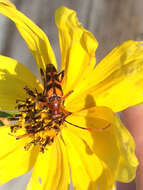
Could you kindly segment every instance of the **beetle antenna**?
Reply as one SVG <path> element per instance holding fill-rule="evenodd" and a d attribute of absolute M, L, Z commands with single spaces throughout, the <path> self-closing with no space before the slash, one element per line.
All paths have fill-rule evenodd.
<path fill-rule="evenodd" d="M 70 122 L 66 120 L 63 120 L 69 124 L 74 126 L 78 128 L 90 131 L 100 132 L 106 129 L 112 125 L 110 124 L 109 123 L 106 127 L 102 128 L 86 128 L 73 124 Z"/>
<path fill-rule="evenodd" d="M 69 124 L 81 129 L 88 130 L 87 128 L 81 127 L 77 125 L 73 124 L 66 120 L 63 120 Z"/>

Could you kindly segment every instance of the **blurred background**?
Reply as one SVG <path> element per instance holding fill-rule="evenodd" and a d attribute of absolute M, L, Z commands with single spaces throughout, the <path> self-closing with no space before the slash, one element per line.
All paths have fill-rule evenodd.
<path fill-rule="evenodd" d="M 64 5 L 75 10 L 76 10 L 79 20 L 83 25 L 86 28 L 92 32 L 95 36 L 99 43 L 99 47 L 96 54 L 98 62 L 113 48 L 121 43 L 126 40 L 132 39 L 133 40 L 138 40 L 143 39 L 143 0 L 13 0 L 17 8 L 30 18 L 39 26 L 44 30 L 48 37 L 51 43 L 56 55 L 58 64 L 60 65 L 60 53 L 58 41 L 58 35 L 56 27 L 54 23 L 54 13 L 57 7 Z M 15 59 L 24 64 L 38 75 L 33 59 L 24 42 L 18 33 L 14 25 L 5 17 L 0 15 L 0 54 L 15 58 Z M 31 174 L 30 172 L 29 174 L 13 180 L 7 184 L 0 187 L 0 190 L 24 190 L 28 181 L 29 177 Z M 133 182 L 129 185 L 125 184 L 118 184 L 118 189 L 135 190 L 135 186 Z"/>

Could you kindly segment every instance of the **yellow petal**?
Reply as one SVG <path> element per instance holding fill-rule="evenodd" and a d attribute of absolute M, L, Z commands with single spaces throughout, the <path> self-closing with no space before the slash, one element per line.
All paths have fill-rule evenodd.
<path fill-rule="evenodd" d="M 72 180 L 74 188 L 74 189 L 83 190 L 87 190 L 91 183 L 94 183 L 95 185 L 95 181 L 98 179 L 102 172 L 102 165 L 99 159 L 96 155 L 90 148 L 86 143 L 86 138 L 84 142 L 83 140 L 79 138 L 78 134 L 80 134 L 80 131 L 77 131 L 79 132 L 75 134 L 69 127 L 69 125 L 67 125 L 67 127 L 63 129 L 62 134 L 64 141 L 68 154 L 69 162 L 71 170 Z"/>
<path fill-rule="evenodd" d="M 8 0 L 0 0 L 0 3 L 4 3 L 14 8 L 15 8 L 15 5 Z"/>
<path fill-rule="evenodd" d="M 115 137 L 112 133 L 112 132 L 107 131 L 97 132 L 91 132 L 80 129 L 74 128 L 73 126 L 67 125 L 70 131 L 70 133 L 68 137 L 70 140 L 71 136 L 70 134 L 78 136 L 79 140 L 83 142 L 84 146 L 84 148 L 80 146 L 77 142 L 75 146 L 81 147 L 81 149 L 85 149 L 86 150 L 86 154 L 89 155 L 96 154 L 100 160 L 103 167 L 104 168 L 100 177 L 98 178 L 101 180 L 90 181 L 94 183 L 93 184 L 91 183 L 90 185 L 95 187 L 95 183 L 97 185 L 99 181 L 104 181 L 105 184 L 111 187 L 111 186 L 115 180 L 117 175 L 120 158 L 120 154 L 116 141 Z M 106 180 L 106 178 L 107 176 L 106 172 L 110 174 Z M 80 158 L 83 158 L 83 155 L 79 155 Z M 67 147 L 70 152 L 70 148 L 68 145 Z M 106 169 L 105 171 L 104 165 L 106 165 Z M 89 159 L 88 157 L 85 159 Z"/>
<path fill-rule="evenodd" d="M 39 68 L 45 69 L 46 64 L 51 63 L 55 65 L 56 67 L 56 62 L 54 54 L 47 37 L 43 31 L 28 18 L 23 14 L 17 10 L 13 4 L 8 0 L 0 0 L 0 13 L 4 14 L 6 16 L 14 22 L 21 35 L 27 44 Z"/>
<path fill-rule="evenodd" d="M 134 141 L 132 137 L 128 131 L 119 120 L 120 119 L 116 118 L 116 122 L 115 133 L 119 149 L 120 149 L 121 155 L 119 167 L 118 171 L 117 180 L 123 182 L 129 182 L 133 180 L 135 178 L 136 174 L 136 169 L 138 165 L 138 163 L 137 159 L 135 155 L 135 146 Z"/>
<path fill-rule="evenodd" d="M 73 124 L 77 125 L 84 128 L 93 129 L 97 129 L 106 127 L 110 123 L 109 127 L 99 132 L 99 131 L 88 130 L 80 129 L 72 125 L 66 124 L 69 129 L 71 134 L 79 135 L 78 136 L 78 137 L 85 145 L 87 153 L 91 154 L 93 152 L 97 155 L 99 159 L 103 162 L 106 167 L 105 166 L 105 171 L 103 170 L 102 174 L 99 179 L 96 183 L 97 186 L 101 186 L 103 190 L 105 189 L 103 187 L 107 186 L 108 188 L 106 189 L 111 189 L 111 186 L 115 185 L 114 184 L 115 180 L 119 180 L 119 176 L 123 176 L 124 171 L 126 170 L 126 175 L 131 176 L 130 172 L 132 172 L 132 174 L 135 174 L 135 170 L 133 165 L 129 164 L 127 160 L 125 159 L 133 159 L 133 164 L 135 158 L 134 153 L 134 149 L 132 150 L 132 154 L 129 149 L 128 151 L 128 155 L 125 155 L 126 151 L 124 148 L 124 144 L 123 140 L 119 140 L 122 138 L 118 138 L 118 135 L 116 131 L 116 127 L 120 129 L 117 130 L 121 130 L 119 127 L 119 123 L 117 123 L 117 118 L 109 108 L 103 107 L 93 107 L 95 108 L 90 108 L 86 110 L 83 110 L 78 113 L 75 113 L 70 116 L 68 116 L 66 120 Z M 68 134 L 68 138 L 70 139 L 70 134 Z M 108 174 L 110 174 L 109 178 L 107 178 Z M 130 143 L 130 140 L 128 139 L 128 143 Z M 125 164 L 126 162 L 126 167 L 122 164 Z M 125 175 L 124 180 L 127 179 Z M 127 133 L 123 132 L 122 135 Z M 131 137 L 129 135 L 129 133 L 127 137 Z M 135 162 L 135 168 L 136 166 L 136 160 Z M 133 143 L 132 140 L 131 138 L 131 143 Z M 102 183 L 104 180 L 104 184 Z M 92 184 L 91 182 L 91 186 L 92 188 Z M 132 158 L 129 157 L 132 156 Z M 122 162 L 120 161 L 123 160 Z M 133 179 L 133 175 L 132 176 Z"/>
<path fill-rule="evenodd" d="M 44 153 L 39 153 L 39 155 L 33 171 L 31 179 L 27 187 L 27 190 L 44 190 L 42 189 L 51 190 L 67 190 L 70 182 L 69 171 L 67 157 L 64 145 L 63 146 L 63 142 L 59 142 L 62 140 L 56 139 L 55 138 L 55 142 L 50 146 L 48 148 Z"/>
<path fill-rule="evenodd" d="M 118 164 L 119 160 L 119 152 L 116 141 L 115 135 L 113 134 L 113 130 L 115 126 L 114 120 L 115 118 L 114 114 L 109 108 L 103 107 L 91 107 L 93 108 L 86 109 L 68 116 L 66 120 L 73 124 L 77 125 L 77 126 L 89 129 L 89 130 L 80 129 L 74 126 L 67 123 L 65 124 L 74 132 L 72 133 L 78 134 L 79 137 L 88 144 L 89 147 L 97 154 L 99 158 L 105 162 L 107 164 L 108 162 L 108 167 L 112 168 L 113 170 L 114 171 Z"/>
<path fill-rule="evenodd" d="M 122 125 L 118 118 L 111 112 L 109 108 L 100 107 L 96 107 L 94 108 L 90 108 L 86 110 L 83 110 L 78 113 L 75 113 L 68 117 L 67 118 L 66 120 L 73 124 L 77 125 L 84 128 L 93 129 L 105 128 L 105 129 L 99 132 L 97 131 L 89 130 L 89 131 L 77 128 L 72 125 L 66 124 L 74 134 L 78 134 L 78 137 L 82 139 L 82 141 L 86 143 L 92 150 L 108 167 L 111 171 L 112 173 L 112 178 L 123 182 L 128 182 L 134 179 L 136 172 L 136 168 L 138 164 L 137 160 L 134 153 L 135 151 L 134 141 L 133 140 L 126 128 Z M 104 127 L 109 126 L 108 128 Z M 111 125 L 108 124 L 110 123 Z"/>
<path fill-rule="evenodd" d="M 97 41 L 96 40 L 92 34 L 82 27 L 77 18 L 76 13 L 76 12 L 63 6 L 59 8 L 58 8 L 55 14 L 55 21 L 58 28 L 59 33 L 59 37 L 61 52 L 62 61 L 62 65 L 61 70 L 65 70 L 65 74 L 63 88 L 65 93 L 66 93 L 71 90 L 74 90 L 74 85 L 80 83 L 79 89 L 81 86 L 81 82 L 84 86 L 85 80 L 87 80 L 86 76 L 92 71 L 95 64 L 95 51 L 98 45 Z"/>
<path fill-rule="evenodd" d="M 117 184 L 114 184 L 112 190 L 117 190 L 116 185 Z"/>
<path fill-rule="evenodd" d="M 72 106 L 74 110 L 85 107 L 85 99 L 90 95 L 94 101 L 99 106 L 103 105 L 111 108 L 115 113 L 133 105 L 135 105 L 143 101 L 143 90 L 142 85 L 143 77 L 143 42 L 127 41 L 114 49 L 96 66 L 94 71 L 90 77 L 86 87 L 83 91 L 78 94 L 69 96 L 66 102 L 67 107 Z"/>
<path fill-rule="evenodd" d="M 31 89 L 37 88 L 36 89 L 40 91 L 41 91 L 42 87 L 40 83 L 34 74 L 28 69 L 26 67 L 15 60 L 14 59 L 3 56 L 0 55 L 0 109 L 3 110 L 15 110 L 16 103 L 16 99 L 22 99 L 26 97 L 26 93 L 25 92 L 24 87 L 27 86 Z"/>
<path fill-rule="evenodd" d="M 24 148 L 26 141 L 25 139 L 18 140 L 14 139 L 16 138 L 11 136 L 7 133 L 10 133 L 10 128 L 6 126 L 2 127 L 0 127 L 0 148 L 1 146 L 0 155 L 0 184 L 3 184 L 10 180 L 14 178 L 22 175 L 26 173 L 32 168 L 35 163 L 36 158 L 38 153 L 37 151 L 38 150 L 34 148 L 30 151 L 25 151 Z"/>
<path fill-rule="evenodd" d="M 104 128 L 112 126 L 112 125 L 114 121 L 114 113 L 109 108 L 105 107 L 95 107 L 97 106 L 82 110 L 81 111 L 72 113 L 70 116 L 68 116 L 66 120 L 76 125 L 86 128 L 98 130 L 98 128 Z"/>
<path fill-rule="evenodd" d="M 97 189 L 102 190 L 113 190 L 113 189 L 115 190 L 115 180 L 111 171 L 107 165 L 103 164 L 104 167 L 102 168 L 104 168 L 102 174 L 99 179 L 98 179 L 96 183 Z"/>

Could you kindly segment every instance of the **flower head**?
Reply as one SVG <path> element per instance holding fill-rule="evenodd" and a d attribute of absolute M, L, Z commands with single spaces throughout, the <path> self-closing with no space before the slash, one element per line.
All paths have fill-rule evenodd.
<path fill-rule="evenodd" d="M 31 179 L 26 190 L 44 189 L 51 190 L 65 190 L 69 188 L 71 174 L 74 188 L 82 190 L 99 189 L 112 189 L 116 180 L 124 182 L 130 181 L 135 177 L 135 173 L 138 163 L 134 154 L 134 144 L 133 139 L 114 113 L 141 102 L 143 98 L 142 88 L 140 82 L 143 72 L 142 64 L 143 54 L 142 42 L 129 41 L 116 48 L 102 60 L 100 64 L 96 65 L 95 53 L 98 43 L 92 34 L 82 27 L 78 20 L 74 11 L 62 6 L 56 12 L 55 19 L 59 32 L 59 37 L 62 60 L 61 71 L 58 72 L 54 54 L 47 37 L 43 31 L 25 16 L 15 8 L 15 6 L 7 0 L 0 0 L 0 12 L 8 17 L 15 23 L 18 30 L 28 46 L 34 58 L 41 76 L 42 83 L 36 78 L 34 74 L 23 65 L 13 59 L 0 55 L 0 109 L 7 110 L 13 110 L 17 109 L 17 113 L 11 118 L 12 122 L 11 126 L 5 126 L 0 128 L 0 141 L 1 145 L 0 160 L 0 183 L 2 184 L 13 178 L 24 174 L 34 167 Z"/>

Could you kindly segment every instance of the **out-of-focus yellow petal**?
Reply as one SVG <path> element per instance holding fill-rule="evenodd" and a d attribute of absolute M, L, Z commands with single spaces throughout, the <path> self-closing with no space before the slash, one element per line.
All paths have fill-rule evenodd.
<path fill-rule="evenodd" d="M 11 58 L 3 56 L 0 55 L 0 110 L 15 110 L 16 103 L 16 99 L 23 99 L 27 96 L 26 95 L 24 88 L 26 86 L 30 87 L 29 88 L 34 90 L 34 88 L 35 88 L 40 91 L 42 90 L 42 86 L 34 74 L 28 69 L 26 67 L 15 60 Z"/>
<path fill-rule="evenodd" d="M 24 148 L 25 143 L 27 142 L 26 139 L 16 140 L 15 137 L 10 136 L 8 133 L 10 133 L 10 128 L 6 126 L 2 127 L 0 127 L 0 169 L 0 184 L 3 184 L 10 180 L 14 178 L 22 175 L 28 172 L 33 166 L 37 157 L 38 152 L 37 149 L 33 148 L 33 149 L 29 151 L 25 151 Z"/>
<path fill-rule="evenodd" d="M 68 154 L 69 162 L 71 170 L 72 180 L 74 188 L 80 190 L 87 190 L 91 183 L 95 183 L 95 181 L 99 178 L 102 173 L 102 165 L 99 159 L 93 151 L 88 146 L 88 144 L 86 144 L 86 138 L 84 142 L 78 135 L 80 132 L 75 134 L 69 127 L 71 126 L 67 124 L 67 128 L 66 126 L 62 131 L 62 134 L 64 141 Z"/>
<path fill-rule="evenodd" d="M 98 45 L 97 41 L 96 40 L 92 34 L 82 27 L 77 18 L 76 13 L 76 12 L 63 6 L 59 8 L 58 8 L 55 14 L 55 21 L 59 31 L 59 38 L 61 51 L 62 63 L 61 70 L 65 70 L 65 75 L 63 84 L 63 88 L 65 93 L 73 89 L 76 83 L 76 86 L 79 82 L 80 83 L 79 88 L 82 88 L 81 83 L 84 85 L 86 79 L 88 81 L 87 74 L 89 75 L 91 71 L 92 71 L 95 64 L 95 51 Z"/>
<path fill-rule="evenodd" d="M 46 64 L 51 63 L 55 65 L 56 67 L 56 63 L 55 56 L 51 47 L 48 39 L 44 32 L 28 18 L 23 14 L 17 10 L 13 4 L 8 0 L 0 0 L 0 13 L 4 14 L 6 16 L 14 22 L 21 35 L 27 44 L 37 64 L 39 68 L 45 69 Z"/>
<path fill-rule="evenodd" d="M 4 3 L 11 7 L 15 8 L 15 5 L 8 0 L 0 0 L 0 3 Z"/>
<path fill-rule="evenodd" d="M 142 85 L 143 77 L 143 42 L 128 41 L 115 48 L 111 53 L 110 53 L 96 66 L 94 71 L 88 79 L 88 83 L 86 84 L 86 88 L 81 91 L 74 91 L 72 95 L 68 97 L 66 102 L 66 106 L 73 110 L 78 110 L 85 107 L 85 100 L 87 96 L 91 96 L 98 106 L 104 105 L 111 108 L 115 112 L 121 111 L 126 108 L 139 103 L 143 101 L 143 83 Z"/>
<path fill-rule="evenodd" d="M 114 184 L 112 190 L 117 190 L 116 185 L 117 184 Z"/>
<path fill-rule="evenodd" d="M 39 153 L 39 155 L 33 171 L 31 179 L 27 187 L 27 190 L 44 190 L 42 189 L 51 190 L 67 190 L 70 182 L 69 171 L 68 162 L 65 148 L 63 144 L 63 142 L 59 142 L 62 140 L 56 139 L 55 138 L 55 142 L 50 146 L 48 148 L 44 153 Z"/>
<path fill-rule="evenodd" d="M 136 174 L 136 169 L 138 165 L 138 163 L 137 159 L 135 155 L 135 146 L 134 141 L 132 137 L 128 131 L 123 125 L 118 118 L 116 118 L 116 122 L 115 133 L 118 145 L 118 146 L 120 150 L 121 157 L 118 171 L 117 180 L 123 182 L 129 182 L 133 180 L 135 178 Z"/>

